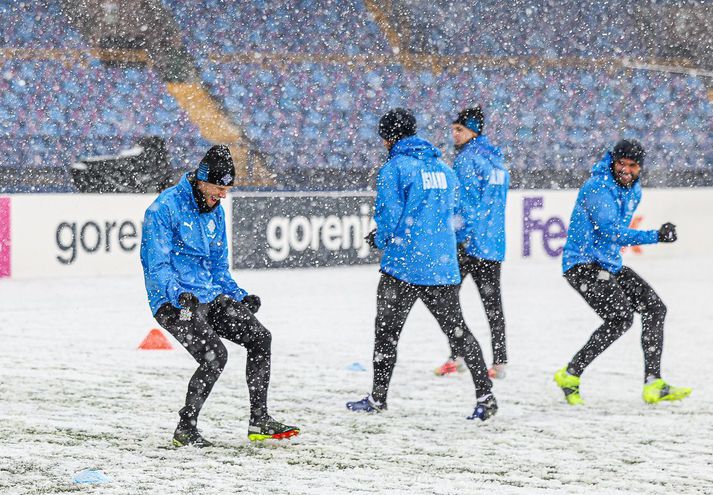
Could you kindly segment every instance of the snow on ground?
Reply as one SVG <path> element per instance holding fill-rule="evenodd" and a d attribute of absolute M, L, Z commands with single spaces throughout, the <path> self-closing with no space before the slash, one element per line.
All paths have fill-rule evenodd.
<path fill-rule="evenodd" d="M 485 423 L 464 420 L 475 404 L 468 374 L 439 378 L 431 372 L 447 355 L 446 341 L 420 302 L 413 311 L 404 330 L 387 413 L 375 416 L 358 415 L 345 410 L 344 401 L 359 398 L 369 389 L 377 270 L 371 267 L 238 272 L 239 283 L 264 299 L 259 317 L 273 333 L 274 359 L 270 401 L 273 415 L 304 428 L 298 442 L 252 446 L 246 439 L 248 412 L 243 349 L 230 343 L 229 364 L 205 407 L 201 427 L 205 436 L 219 444 L 213 449 L 171 448 L 170 440 L 194 361 L 183 351 L 137 351 L 136 346 L 155 323 L 150 316 L 140 276 L 62 280 L 0 281 L 0 494 L 85 492 L 107 494 L 160 493 L 164 494 L 287 493 L 462 493 L 537 494 L 622 493 L 655 494 L 713 493 L 713 331 L 713 258 L 700 259 L 636 260 L 631 263 L 657 290 L 669 307 L 663 370 L 671 383 L 695 387 L 693 395 L 685 403 L 648 406 L 641 402 L 642 359 L 639 322 L 585 373 L 582 384 L 587 407 L 573 409 L 564 403 L 551 377 L 583 343 L 598 323 L 594 314 L 560 276 L 557 262 L 505 264 L 504 295 L 511 363 L 507 379 L 495 383 L 500 415 Z M 467 319 L 490 357 L 488 332 L 475 289 L 470 280 L 462 293 Z M 89 467 L 100 468 L 114 481 L 95 487 L 72 485 L 73 473 Z M 354 361 L 366 365 L 367 373 L 346 370 Z"/>

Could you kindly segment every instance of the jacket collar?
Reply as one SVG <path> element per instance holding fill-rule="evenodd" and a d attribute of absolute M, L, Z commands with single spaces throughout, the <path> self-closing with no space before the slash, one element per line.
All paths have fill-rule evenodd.
<path fill-rule="evenodd" d="M 488 138 L 484 134 L 480 134 L 463 145 L 457 150 L 459 154 L 467 150 L 481 150 L 491 154 L 500 155 L 502 154 L 501 150 L 491 144 Z"/>
<path fill-rule="evenodd" d="M 421 159 L 428 157 L 441 157 L 441 152 L 429 142 L 415 135 L 401 139 L 394 144 L 389 151 L 388 159 L 390 159 L 398 155 L 406 155 Z"/>
<path fill-rule="evenodd" d="M 198 188 L 195 172 L 187 172 L 179 182 L 179 187 L 184 195 L 190 196 L 192 199 L 191 204 L 200 214 L 209 213 L 215 210 L 221 202 L 219 201 L 212 207 L 208 206 L 203 195 Z"/>

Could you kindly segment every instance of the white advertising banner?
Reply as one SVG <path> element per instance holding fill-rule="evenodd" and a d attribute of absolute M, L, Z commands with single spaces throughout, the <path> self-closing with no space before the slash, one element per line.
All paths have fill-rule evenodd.
<path fill-rule="evenodd" d="M 27 194 L 0 197 L 0 276 L 10 276 L 14 278 L 132 274 L 141 273 L 139 255 L 142 219 L 145 210 L 156 196 L 152 195 Z M 658 229 L 662 223 L 669 221 L 677 225 L 679 241 L 670 245 L 654 245 L 626 248 L 625 257 L 651 256 L 710 255 L 713 251 L 713 188 L 693 188 L 689 189 L 645 189 L 642 202 L 633 220 L 633 227 L 641 229 Z M 507 247 L 506 262 L 534 260 L 550 260 L 559 262 L 573 205 L 577 194 L 576 190 L 554 191 L 518 190 L 509 192 L 507 215 Z M 230 236 L 232 208 L 228 207 L 229 201 L 224 201 L 227 228 Z"/>
<path fill-rule="evenodd" d="M 677 226 L 678 241 L 672 244 L 626 248 L 624 258 L 641 255 L 654 256 L 713 255 L 713 188 L 672 188 L 670 189 L 644 189 L 641 203 L 634 216 L 632 227 L 640 229 L 658 229 L 664 222 L 671 222 Z"/>
<path fill-rule="evenodd" d="M 713 188 L 681 188 L 663 189 L 644 188 L 642 200 L 633 218 L 631 228 L 658 230 L 663 223 L 670 222 L 677 226 L 678 242 L 666 245 L 649 245 L 624 248 L 624 260 L 630 257 L 647 256 L 713 255 Z M 506 216 L 507 244 L 506 261 L 521 259 L 550 259 L 559 261 L 565 241 L 571 213 L 578 194 L 578 190 L 548 191 L 518 191 L 509 192 Z"/>
<path fill-rule="evenodd" d="M 148 194 L 25 194 L 10 196 L 10 277 L 19 278 L 70 276 L 124 275 L 142 273 L 139 255 L 142 223 L 145 210 L 157 196 Z M 229 230 L 231 223 L 231 207 L 226 210 L 226 224 Z"/>
<path fill-rule="evenodd" d="M 57 276 L 78 276 L 141 273 L 139 256 L 141 227 L 144 212 L 154 197 L 149 195 L 108 195 L 76 194 L 70 195 L 35 194 L 13 196 L 11 214 L 11 276 L 15 278 Z"/>
<path fill-rule="evenodd" d="M 148 194 L 30 194 L 11 196 L 10 223 L 10 275 L 14 278 L 25 278 L 67 276 L 127 275 L 142 273 L 139 255 L 142 223 L 145 210 L 157 196 Z M 231 208 L 226 207 L 226 225 L 230 236 Z M 231 200 L 224 201 L 228 206 Z"/>

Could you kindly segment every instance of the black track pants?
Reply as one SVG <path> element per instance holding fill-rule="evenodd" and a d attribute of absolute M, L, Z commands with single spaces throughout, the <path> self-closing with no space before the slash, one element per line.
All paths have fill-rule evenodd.
<path fill-rule="evenodd" d="M 382 273 L 377 292 L 377 314 L 375 324 L 375 342 L 373 360 L 374 375 L 372 393 L 375 400 L 385 402 L 387 397 L 389 385 L 397 358 L 397 346 L 401 331 L 409 313 L 417 299 L 421 299 L 434 317 L 458 355 L 463 356 L 473 378 L 477 397 L 490 393 L 492 384 L 487 375 L 487 370 L 479 344 L 467 327 L 462 315 L 458 294 L 458 285 L 432 286 L 412 285 Z"/>
<path fill-rule="evenodd" d="M 579 376 L 592 361 L 632 326 L 634 313 L 641 313 L 642 325 L 641 344 L 643 349 L 645 366 L 644 377 L 660 378 L 661 359 L 664 334 L 663 330 L 666 313 L 666 307 L 654 290 L 638 275 L 626 266 L 616 275 L 606 271 L 596 264 L 574 266 L 564 274 L 565 279 L 585 300 L 604 321 L 601 326 L 597 328 L 583 348 L 574 357 L 568 367 L 569 372 Z"/>
<path fill-rule="evenodd" d="M 493 364 L 507 364 L 505 325 L 501 294 L 501 263 L 497 261 L 486 260 L 465 255 L 459 253 L 461 275 L 464 281 L 469 273 L 472 277 L 480 294 L 491 333 L 491 341 L 493 360 Z M 451 357 L 458 356 L 451 347 Z"/>
<path fill-rule="evenodd" d="M 237 302 L 227 305 L 219 304 L 215 301 L 209 304 L 200 305 L 189 320 L 182 320 L 180 310 L 167 303 L 160 308 L 156 315 L 158 323 L 175 337 L 199 364 L 189 382 L 185 405 L 179 412 L 182 423 L 195 425 L 201 408 L 226 365 L 228 357 L 227 349 L 220 339 L 225 338 L 246 348 L 247 352 L 246 369 L 246 378 L 250 400 L 251 419 L 257 419 L 267 414 L 267 395 L 270 377 L 271 357 L 271 334 L 242 303 Z"/>

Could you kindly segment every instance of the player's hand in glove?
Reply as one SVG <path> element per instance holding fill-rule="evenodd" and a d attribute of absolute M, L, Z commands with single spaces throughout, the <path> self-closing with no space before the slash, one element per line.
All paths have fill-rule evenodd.
<path fill-rule="evenodd" d="M 252 294 L 244 296 L 242 300 L 243 304 L 250 310 L 250 312 L 254 314 L 257 313 L 261 305 L 261 301 L 259 296 Z"/>
<path fill-rule="evenodd" d="M 232 298 L 229 296 L 225 294 L 219 294 L 214 300 L 212 304 L 214 304 L 220 307 L 224 308 L 232 306 L 236 301 Z"/>
<path fill-rule="evenodd" d="M 658 241 L 664 243 L 671 243 L 677 240 L 676 226 L 669 221 L 661 226 L 658 232 Z"/>
<path fill-rule="evenodd" d="M 225 294 L 221 294 L 216 297 L 213 304 L 225 311 L 232 307 L 232 311 L 238 311 L 238 314 L 245 309 L 248 309 L 253 314 L 257 312 L 261 305 L 261 302 L 259 297 L 255 295 L 246 295 L 240 302 Z"/>
<path fill-rule="evenodd" d="M 179 318 L 182 321 L 191 321 L 196 310 L 200 302 L 197 297 L 193 294 L 189 292 L 184 292 L 179 295 L 178 302 L 181 307 L 180 309 Z"/>
<path fill-rule="evenodd" d="M 363 238 L 365 239 L 367 244 L 373 249 L 378 249 L 378 248 L 375 241 L 376 231 L 375 229 L 371 231 Z"/>

